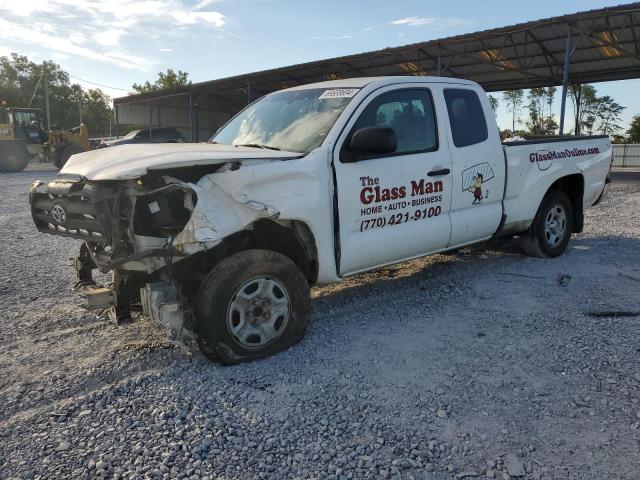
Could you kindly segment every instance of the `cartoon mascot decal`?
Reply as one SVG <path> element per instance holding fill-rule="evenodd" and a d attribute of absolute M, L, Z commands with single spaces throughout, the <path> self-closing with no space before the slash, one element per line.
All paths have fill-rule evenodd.
<path fill-rule="evenodd" d="M 489 192 L 488 188 L 483 190 L 483 184 L 494 178 L 494 173 L 491 167 L 488 163 L 484 162 L 473 166 L 464 170 L 462 173 L 462 191 L 467 191 L 473 194 L 473 198 L 472 205 L 479 204 L 483 201 L 481 200 L 488 198 Z"/>

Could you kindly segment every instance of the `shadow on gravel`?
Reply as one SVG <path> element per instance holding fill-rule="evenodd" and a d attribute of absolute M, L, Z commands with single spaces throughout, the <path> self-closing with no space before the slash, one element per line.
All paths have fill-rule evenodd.
<path fill-rule="evenodd" d="M 462 274 L 481 265 L 486 265 L 486 261 L 498 261 L 522 255 L 518 239 L 510 238 L 463 248 L 459 250 L 437 254 L 390 266 L 381 268 L 377 270 L 348 277 L 341 283 L 314 287 L 312 291 L 312 298 L 316 301 L 339 301 L 361 297 L 365 292 L 367 296 L 399 292 L 409 286 L 415 286 L 425 290 L 423 285 L 425 281 L 432 285 L 440 284 L 453 275 Z"/>
<path fill-rule="evenodd" d="M 366 296 L 387 295 L 402 291 L 409 286 L 417 286 L 424 291 L 424 281 L 436 285 L 449 281 L 452 276 L 473 280 L 478 274 L 478 268 L 497 264 L 504 265 L 511 260 L 516 264 L 530 261 L 537 262 L 537 271 L 546 269 L 550 272 L 555 272 L 561 264 L 584 261 L 580 258 L 586 253 L 590 255 L 588 267 L 595 259 L 590 257 L 597 251 L 597 259 L 612 267 L 625 265 L 624 257 L 608 258 L 608 251 L 613 247 L 623 246 L 631 256 L 640 251 L 640 240 L 621 236 L 600 236 L 595 238 L 591 237 L 573 237 L 566 253 L 556 259 L 532 259 L 525 256 L 521 251 L 520 243 L 517 237 L 497 240 L 492 242 L 475 245 L 449 253 L 438 254 L 360 274 L 345 279 L 342 283 L 315 287 L 312 291 L 313 302 L 338 302 L 356 299 Z M 627 275 L 627 279 L 637 281 L 640 287 L 640 272 L 636 277 Z M 567 266 L 580 268 L 580 265 L 571 264 Z M 512 275 L 528 277 L 525 273 Z M 636 290 L 640 295 L 640 288 Z"/>

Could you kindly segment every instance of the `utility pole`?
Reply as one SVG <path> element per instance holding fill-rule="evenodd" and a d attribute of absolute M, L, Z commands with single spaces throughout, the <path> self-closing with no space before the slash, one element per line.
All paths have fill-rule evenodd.
<path fill-rule="evenodd" d="M 47 124 L 47 128 L 50 132 L 51 128 L 50 107 L 49 94 L 48 79 L 46 66 L 46 62 L 43 62 L 43 75 L 44 85 L 45 101 L 45 105 Z"/>
<path fill-rule="evenodd" d="M 82 117 L 83 96 L 82 88 L 80 87 L 78 91 L 79 99 L 79 125 L 81 125 L 83 120 Z"/>

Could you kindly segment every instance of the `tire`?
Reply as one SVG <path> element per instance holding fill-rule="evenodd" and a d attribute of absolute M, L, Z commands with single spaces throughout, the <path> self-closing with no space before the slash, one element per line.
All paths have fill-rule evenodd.
<path fill-rule="evenodd" d="M 521 236 L 522 248 L 525 254 L 529 256 L 543 258 L 554 258 L 560 255 L 565 251 L 570 239 L 573 228 L 573 207 L 567 195 L 561 191 L 551 191 L 544 198 L 529 229 Z"/>
<path fill-rule="evenodd" d="M 7 173 L 13 173 L 23 171 L 28 164 L 30 156 L 27 151 L 24 143 L 12 141 L 0 141 L 0 171 Z"/>
<path fill-rule="evenodd" d="M 302 340 L 310 315 L 310 300 L 308 283 L 302 272 L 288 257 L 274 251 L 257 249 L 239 252 L 223 260 L 210 271 L 201 284 L 196 299 L 196 315 L 198 339 L 201 351 L 211 360 L 227 364 L 233 364 L 263 358 L 288 348 Z"/>

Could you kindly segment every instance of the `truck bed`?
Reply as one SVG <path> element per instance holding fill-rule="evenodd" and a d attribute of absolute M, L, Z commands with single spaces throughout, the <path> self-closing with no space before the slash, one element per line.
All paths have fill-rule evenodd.
<path fill-rule="evenodd" d="M 555 136 L 535 138 L 519 141 L 503 142 L 507 172 L 504 199 L 504 212 L 506 216 L 503 230 L 516 233 L 527 229 L 533 219 L 542 198 L 556 179 L 563 178 L 567 181 L 575 182 L 575 188 L 583 190 L 583 204 L 575 207 L 587 208 L 593 205 L 603 192 L 612 159 L 612 150 L 608 135 L 594 135 L 590 136 Z"/>

